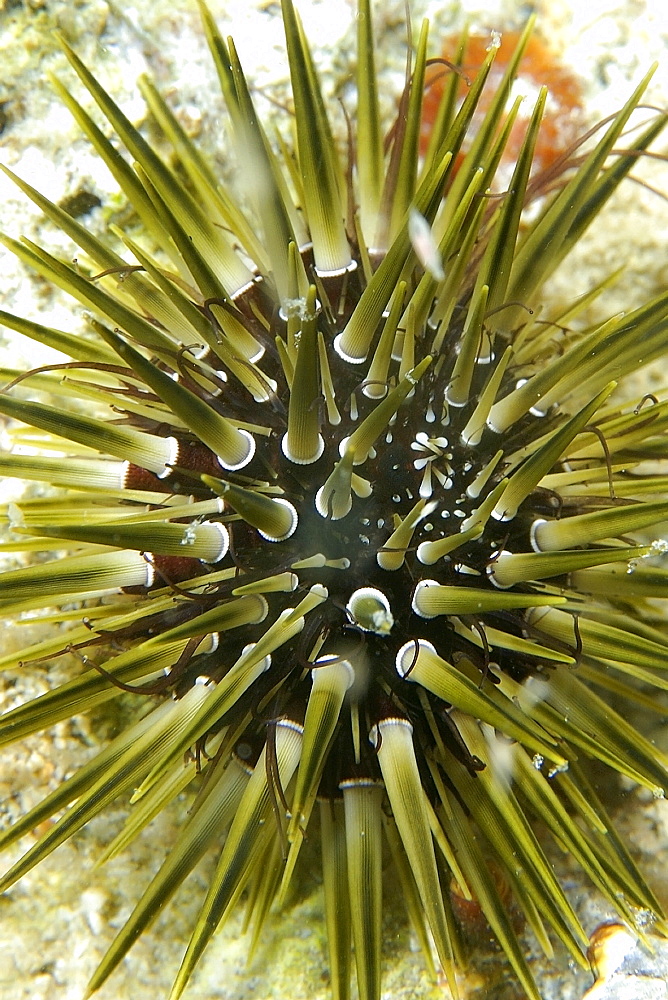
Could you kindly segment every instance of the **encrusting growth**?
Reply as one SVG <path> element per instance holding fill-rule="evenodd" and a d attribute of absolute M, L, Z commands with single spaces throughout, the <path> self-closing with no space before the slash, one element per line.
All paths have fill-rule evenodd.
<path fill-rule="evenodd" d="M 494 181 L 519 105 L 506 106 L 531 23 L 520 37 L 486 110 L 470 129 L 496 51 L 493 45 L 461 100 L 461 71 L 448 71 L 427 149 L 420 155 L 422 107 L 429 42 L 426 24 L 411 55 L 397 120 L 384 143 L 369 0 L 359 0 L 356 101 L 347 149 L 337 141 L 307 41 L 291 0 L 282 0 L 294 106 L 276 143 L 260 123 L 232 41 L 222 38 L 202 1 L 201 14 L 223 92 L 240 188 L 224 189 L 149 80 L 140 84 L 151 113 L 178 159 L 178 170 L 159 157 L 64 41 L 69 61 L 125 149 L 123 155 L 58 79 L 53 84 L 127 197 L 145 231 L 141 244 L 117 230 L 104 242 L 18 177 L 15 182 L 78 247 L 76 267 L 25 240 L 1 237 L 19 258 L 90 311 L 90 336 L 78 337 L 2 312 L 3 324 L 63 351 L 72 361 L 30 373 L 7 372 L 0 409 L 17 444 L 29 439 L 33 452 L 0 455 L 1 474 L 58 486 L 56 496 L 25 499 L 8 511 L 14 538 L 4 549 L 43 553 L 40 562 L 0 576 L 0 609 L 6 617 L 55 607 L 70 629 L 0 659 L 5 671 L 75 650 L 82 672 L 1 718 L 0 741 L 6 744 L 120 697 L 139 706 L 134 723 L 0 837 L 3 848 L 60 813 L 0 883 L 5 890 L 120 796 L 133 806 L 105 856 L 117 854 L 187 787 L 195 793 L 179 834 L 89 983 L 88 996 L 100 987 L 213 842 L 220 854 L 170 998 L 180 997 L 213 933 L 243 896 L 256 941 L 272 907 L 282 905 L 296 877 L 305 836 L 320 842 L 332 995 L 349 998 L 353 958 L 360 1000 L 378 1000 L 381 989 L 381 904 L 388 851 L 429 968 L 441 967 L 454 997 L 464 957 L 449 888 L 463 901 L 476 899 L 529 998 L 539 995 L 509 912 L 510 897 L 548 955 L 555 937 L 581 965 L 587 938 L 536 837 L 535 818 L 571 854 L 621 918 L 634 926 L 639 912 L 665 931 L 665 918 L 587 780 L 592 758 L 662 797 L 668 781 L 668 759 L 612 707 L 612 695 L 660 712 L 655 693 L 668 689 L 666 632 L 647 599 L 668 596 L 658 524 L 668 518 L 668 478 L 645 463 L 666 458 L 668 403 L 661 395 L 624 404 L 616 384 L 667 349 L 668 293 L 577 334 L 572 324 L 608 282 L 557 312 L 541 311 L 540 289 L 667 123 L 656 111 L 631 130 L 649 75 L 585 150 L 579 143 L 543 170 L 531 171 L 547 91 L 539 95 L 506 189 Z"/>

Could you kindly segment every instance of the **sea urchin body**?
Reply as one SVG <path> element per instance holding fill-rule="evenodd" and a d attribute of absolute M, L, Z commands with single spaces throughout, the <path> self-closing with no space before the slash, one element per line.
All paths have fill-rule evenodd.
<path fill-rule="evenodd" d="M 6 889 L 120 795 L 132 793 L 133 811 L 107 853 L 118 851 L 189 785 L 198 791 L 180 833 L 89 984 L 96 991 L 214 841 L 223 846 L 171 996 L 179 998 L 214 931 L 245 892 L 254 934 L 291 885 L 305 837 L 319 823 L 332 991 L 336 1000 L 349 996 L 352 956 L 361 1000 L 380 997 L 383 852 L 388 846 L 411 920 L 433 970 L 432 946 L 454 996 L 462 951 L 448 889 L 478 902 L 529 997 L 539 996 L 508 912 L 508 893 L 547 952 L 550 930 L 581 964 L 586 937 L 533 832 L 535 817 L 568 849 L 621 917 L 632 923 L 639 908 L 662 923 L 661 908 L 612 829 L 586 778 L 591 758 L 661 795 L 668 780 L 668 759 L 607 704 L 608 691 L 646 704 L 645 688 L 665 690 L 666 635 L 645 613 L 646 598 L 668 596 L 668 577 L 659 560 L 668 546 L 652 529 L 668 516 L 668 478 L 638 465 L 664 458 L 668 403 L 655 397 L 626 406 L 615 395 L 618 379 L 667 350 L 668 294 L 576 335 L 569 326 L 587 299 L 541 316 L 539 290 L 667 121 L 659 114 L 622 139 L 647 83 L 645 79 L 586 155 L 574 148 L 543 173 L 530 172 L 546 92 L 540 94 L 507 191 L 494 191 L 495 174 L 518 109 L 505 107 L 528 32 L 523 34 L 473 138 L 464 142 L 495 53 L 493 48 L 460 104 L 458 74 L 445 86 L 427 154 L 419 155 L 428 30 L 420 34 L 395 125 L 382 143 L 369 3 L 360 1 L 356 115 L 346 152 L 337 145 L 306 40 L 291 0 L 282 6 L 293 91 L 296 146 L 269 142 L 234 50 L 201 4 L 244 184 L 235 194 L 221 187 L 149 81 L 141 87 L 157 123 L 176 151 L 178 170 L 166 165 L 67 46 L 68 59 L 134 161 L 132 167 L 58 80 L 57 90 L 115 177 L 146 231 L 142 245 L 120 232 L 133 264 L 20 179 L 15 181 L 83 251 L 74 267 L 28 242 L 2 239 L 19 257 L 91 310 L 91 338 L 79 338 L 3 313 L 2 322 L 64 351 L 73 361 L 14 378 L 0 397 L 0 410 L 39 453 L 0 455 L 2 474 L 49 482 L 63 492 L 12 508 L 13 547 L 68 555 L 7 573 L 0 580 L 0 607 L 5 615 L 86 602 L 71 630 L 1 659 L 4 669 L 75 650 L 84 662 L 81 674 L 2 717 L 1 741 L 8 743 L 126 694 L 145 707 L 136 722 L 0 837 L 3 847 L 65 809 L 0 883 Z M 542 199 L 533 222 L 522 214 L 531 199 Z"/>

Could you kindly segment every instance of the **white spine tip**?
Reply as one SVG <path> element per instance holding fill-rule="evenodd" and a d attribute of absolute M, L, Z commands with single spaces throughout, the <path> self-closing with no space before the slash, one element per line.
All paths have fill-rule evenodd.
<path fill-rule="evenodd" d="M 395 666 L 400 677 L 405 678 L 410 675 L 410 673 L 416 664 L 421 651 L 426 650 L 436 655 L 436 649 L 430 642 L 424 639 L 419 639 L 415 640 L 410 640 L 401 647 L 396 655 Z"/>
<path fill-rule="evenodd" d="M 265 348 L 260 343 L 257 350 L 253 354 L 248 357 L 248 361 L 252 364 L 257 364 L 263 357 L 265 353 Z M 272 382 L 275 380 L 270 380 L 268 381 Z M 273 384 L 276 385 L 276 383 Z"/>
<path fill-rule="evenodd" d="M 266 654 L 260 662 L 261 670 L 264 674 L 270 668 L 272 660 L 271 654 Z M 241 657 L 250 656 L 257 643 L 249 643 L 244 646 L 241 652 Z"/>
<path fill-rule="evenodd" d="M 344 674 L 343 679 L 346 691 L 351 688 L 355 680 L 355 674 L 354 669 L 350 661 L 342 657 L 338 654 L 326 654 L 317 658 L 312 665 L 315 671 L 322 670 L 328 668 L 335 668 L 339 674 Z M 318 679 L 314 677 L 314 684 Z"/>
<path fill-rule="evenodd" d="M 143 586 L 147 588 L 151 588 L 155 582 L 155 571 L 153 566 L 151 562 L 145 561 L 146 572 L 145 579 Z"/>
<path fill-rule="evenodd" d="M 272 502 L 276 505 L 280 506 L 288 512 L 289 516 L 289 523 L 287 529 L 280 534 L 276 535 L 271 534 L 258 529 L 258 533 L 268 541 L 273 542 L 281 542 L 291 537 L 298 525 L 298 515 L 294 506 L 288 501 L 282 498 L 274 498 Z"/>
<path fill-rule="evenodd" d="M 257 603 L 258 609 L 257 615 L 248 624 L 261 624 L 266 618 L 269 611 L 269 605 L 266 599 L 261 595 L 253 595 L 258 604 Z"/>
<path fill-rule="evenodd" d="M 156 473 L 158 479 L 163 479 L 168 477 L 173 471 L 173 466 L 177 463 L 180 446 L 178 440 L 173 437 L 169 437 L 165 439 L 168 446 L 168 456 L 165 461 L 164 468 Z"/>
<path fill-rule="evenodd" d="M 276 392 L 278 385 L 275 380 L 263 374 L 263 383 L 262 387 L 253 389 L 249 387 L 250 392 L 256 402 L 261 403 L 268 402 Z"/>
<path fill-rule="evenodd" d="M 512 520 L 514 518 L 516 511 L 509 510 L 508 508 L 503 505 L 503 500 L 491 511 L 491 515 L 496 521 L 505 522 Z"/>
<path fill-rule="evenodd" d="M 538 518 L 532 523 L 530 531 L 530 543 L 533 551 L 539 553 L 543 551 L 538 541 L 537 534 L 541 526 L 548 523 L 545 519 Z"/>
<path fill-rule="evenodd" d="M 337 520 L 343 519 L 350 511 L 352 507 L 352 495 L 348 496 L 342 505 L 341 501 L 338 497 L 335 510 L 333 503 L 330 510 L 330 502 L 334 499 L 333 492 L 323 486 L 316 492 L 315 503 L 316 510 L 320 516 L 326 519 Z"/>
<path fill-rule="evenodd" d="M 241 459 L 235 462 L 228 462 L 222 456 L 217 456 L 217 459 L 222 468 L 228 471 L 237 471 L 248 465 L 252 460 L 255 454 L 256 446 L 255 441 L 251 434 L 244 429 L 238 428 L 238 433 L 245 439 L 246 443 L 245 453 Z"/>
<path fill-rule="evenodd" d="M 346 611 L 351 622 L 362 630 L 384 636 L 389 634 L 394 624 L 394 618 L 392 614 L 390 604 L 385 594 L 376 588 L 364 587 L 353 592 L 346 606 Z"/>
<path fill-rule="evenodd" d="M 425 541 L 418 545 L 416 554 L 418 561 L 425 565 L 432 565 L 438 561 L 438 556 L 433 554 L 435 547 L 433 542 Z"/>
<path fill-rule="evenodd" d="M 499 589 L 506 590 L 513 586 L 513 583 L 503 584 L 497 579 L 496 572 L 497 561 L 502 559 L 505 556 L 512 556 L 512 553 L 508 550 L 498 550 L 493 553 L 490 563 L 486 566 L 486 574 L 492 584 Z"/>
<path fill-rule="evenodd" d="M 385 718 L 380 721 L 371 728 L 369 732 L 369 741 L 379 755 L 382 753 L 383 739 L 384 736 L 389 739 L 389 734 L 391 730 L 400 727 L 412 734 L 413 730 L 412 724 L 407 718 L 394 716 Z"/>
<path fill-rule="evenodd" d="M 345 333 L 341 333 L 335 337 L 333 343 L 334 349 L 341 359 L 352 364 L 362 364 L 366 359 L 367 355 L 365 354 L 361 356 L 355 356 L 348 354 L 342 346 L 342 341 Z"/>
<path fill-rule="evenodd" d="M 437 581 L 430 579 L 419 581 L 415 588 L 411 606 L 413 611 L 421 617 L 430 619 L 438 616 L 425 612 L 423 598 L 425 590 L 431 587 L 440 587 Z"/>
<path fill-rule="evenodd" d="M 340 267 L 332 269 L 315 268 L 315 273 L 323 280 L 339 278 L 346 274 L 353 273 L 357 268 L 357 262 L 351 259 L 348 263 Z"/>
<path fill-rule="evenodd" d="M 453 387 L 448 387 L 445 391 L 444 396 L 447 403 L 456 408 L 464 407 L 469 401 L 468 394 L 466 398 L 461 398 Z"/>
<path fill-rule="evenodd" d="M 220 561 L 226 556 L 229 549 L 229 533 L 226 527 L 219 522 L 203 522 L 209 525 L 217 531 L 220 537 L 220 547 L 218 553 L 211 558 L 204 560 L 206 562 L 210 564 L 216 563 Z"/>
<path fill-rule="evenodd" d="M 367 398 L 374 399 L 383 399 L 387 394 L 388 388 L 385 384 L 378 382 L 370 382 L 363 386 L 362 391 Z"/>
<path fill-rule="evenodd" d="M 294 464 L 305 465 L 312 464 L 319 460 L 324 451 L 325 445 L 322 435 L 318 434 L 317 439 L 317 445 L 314 453 L 305 457 L 303 456 L 298 456 L 290 450 L 288 438 L 288 433 L 286 433 L 281 440 L 281 449 L 286 458 Z"/>

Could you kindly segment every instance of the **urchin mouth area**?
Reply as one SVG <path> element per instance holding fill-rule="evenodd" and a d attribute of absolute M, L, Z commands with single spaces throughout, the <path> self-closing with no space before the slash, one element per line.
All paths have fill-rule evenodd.
<path fill-rule="evenodd" d="M 333 426 L 322 419 L 318 425 L 324 446 L 310 462 L 292 462 L 280 444 L 285 434 L 278 424 L 272 436 L 260 440 L 256 457 L 245 473 L 261 475 L 272 469 L 270 492 L 282 494 L 295 509 L 296 527 L 289 536 L 269 545 L 258 545 L 256 532 L 242 521 L 229 524 L 236 563 L 254 577 L 293 570 L 300 590 L 319 584 L 327 588 L 328 599 L 315 614 L 308 633 L 312 638 L 319 629 L 328 650 L 347 649 L 356 631 L 365 650 L 365 684 L 356 688 L 356 697 L 378 679 L 386 692 L 398 688 L 393 662 L 401 646 L 420 637 L 433 640 L 443 657 L 459 656 L 468 646 L 443 616 L 421 613 L 414 597 L 424 578 L 436 577 L 439 586 L 496 590 L 486 571 L 500 549 L 526 549 L 534 509 L 542 510 L 549 501 L 539 493 L 532 494 L 512 522 L 502 524 L 490 517 L 491 505 L 504 478 L 504 461 L 499 436 L 484 427 L 474 447 L 464 434 L 496 359 L 491 350 L 475 362 L 469 384 L 470 400 L 454 407 L 447 399 L 458 354 L 454 349 L 450 360 L 445 358 L 411 387 L 408 399 L 392 414 L 358 464 L 352 463 L 351 478 L 357 475 L 366 486 L 351 489 L 350 508 L 340 517 L 318 505 L 319 491 L 346 454 L 347 444 L 398 382 L 398 374 L 368 395 L 364 373 L 332 352 L 329 359 L 341 420 Z M 526 445 L 550 422 L 529 416 L 519 432 L 507 436 L 511 443 L 517 435 Z M 504 610 L 498 623 L 518 636 L 524 631 L 521 613 Z M 541 664 L 518 656 L 510 672 L 519 680 Z M 496 621 L 493 604 L 469 615 L 484 636 L 484 617 Z M 489 676 L 489 654 L 468 648 L 469 654 Z M 278 389 L 284 414 L 289 410 L 290 392 Z M 278 386 L 286 384 L 278 364 L 270 374 Z M 274 600 L 274 614 L 288 603 L 287 597 Z M 323 412 L 322 397 L 315 403 Z M 520 592 L 536 588 L 519 586 Z"/>

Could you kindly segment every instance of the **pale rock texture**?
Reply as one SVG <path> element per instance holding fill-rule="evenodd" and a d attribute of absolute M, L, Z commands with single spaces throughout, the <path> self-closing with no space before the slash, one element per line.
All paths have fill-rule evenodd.
<path fill-rule="evenodd" d="M 90 226 L 102 232 L 110 219 L 122 225 L 124 207 L 113 182 L 50 91 L 46 73 L 54 72 L 80 93 L 53 36 L 56 28 L 71 42 L 135 123 L 144 122 L 145 112 L 134 81 L 148 71 L 178 111 L 181 121 L 225 172 L 224 122 L 214 73 L 202 35 L 195 3 L 188 0 L 146 0 L 117 4 L 96 0 L 26 0 L 24 5 L 7 1 L 0 5 L 0 124 L 0 159 L 55 201 L 85 192 L 101 203 L 86 216 Z M 127 853 L 98 870 L 92 864 L 120 825 L 125 803 L 119 803 L 0 899 L 0 996 L 5 1000 L 80 1000 L 89 976 L 172 838 L 187 803 L 179 803 L 156 821 Z M 662 61 L 648 100 L 664 107 L 668 98 L 668 21 L 664 0 L 538 0 L 533 4 L 510 0 L 412 0 L 414 26 L 425 12 L 433 19 L 433 41 L 468 22 L 479 28 L 516 28 L 536 8 L 540 33 L 582 80 L 587 120 L 592 123 L 616 110 L 653 59 Z M 326 1000 L 328 980 L 316 854 L 311 867 L 285 913 L 264 931 L 260 952 L 248 966 L 239 913 L 210 946 L 187 994 L 191 1000 Z M 667 279 L 668 202 L 645 186 L 627 181 L 549 288 L 553 300 L 580 294 L 610 270 L 623 264 L 625 271 L 605 302 L 605 311 L 628 310 L 664 287 Z M 108 716 L 90 721 L 76 718 L 3 754 L 0 775 L 0 823 L 10 822 L 93 754 L 99 738 L 112 732 L 116 720 Z M 212 863 L 210 857 L 98 995 L 101 1000 L 157 1000 L 168 993 Z M 209 0 L 224 33 L 233 34 L 244 65 L 259 91 L 278 101 L 285 92 L 286 66 L 278 3 L 254 0 Z M 352 0 L 301 0 L 299 6 L 327 88 L 345 94 L 354 36 Z M 620 809 L 620 824 L 663 901 L 668 906 L 668 806 L 628 789 Z M 1 308 L 71 331 L 85 326 L 80 310 L 0 250 Z M 430 985 L 409 931 L 388 900 L 384 983 L 386 1000 L 448 1000 L 447 988 Z M 378 2 L 379 70 L 387 74 L 383 92 L 389 116 L 403 79 L 404 0 Z M 74 255 L 71 247 L 4 177 L 0 177 L 1 228 L 13 236 L 24 234 L 53 250 Z M 529 940 L 526 945 L 546 999 L 577 1000 L 592 981 L 560 954 L 554 964 L 545 963 Z M 478 957 L 461 985 L 462 996 L 501 1000 L 520 998 L 495 951 Z M 579 873 L 554 850 L 554 861 L 590 932 L 610 914 L 581 884 Z M 0 366 L 20 368 L 50 363 L 55 357 L 22 338 L 0 329 Z M 36 666 L 13 678 L 0 677 L 0 706 L 6 708 L 46 689 L 49 678 Z M 646 161 L 633 174 L 666 191 L 666 164 Z M 28 625 L 3 632 L 3 642 L 24 643 Z M 0 501 L 16 496 L 16 482 L 0 486 Z M 642 381 L 649 392 L 659 376 L 649 372 Z M 666 743 L 665 727 L 657 726 L 656 737 Z M 260 98 L 263 113 L 273 106 Z"/>

